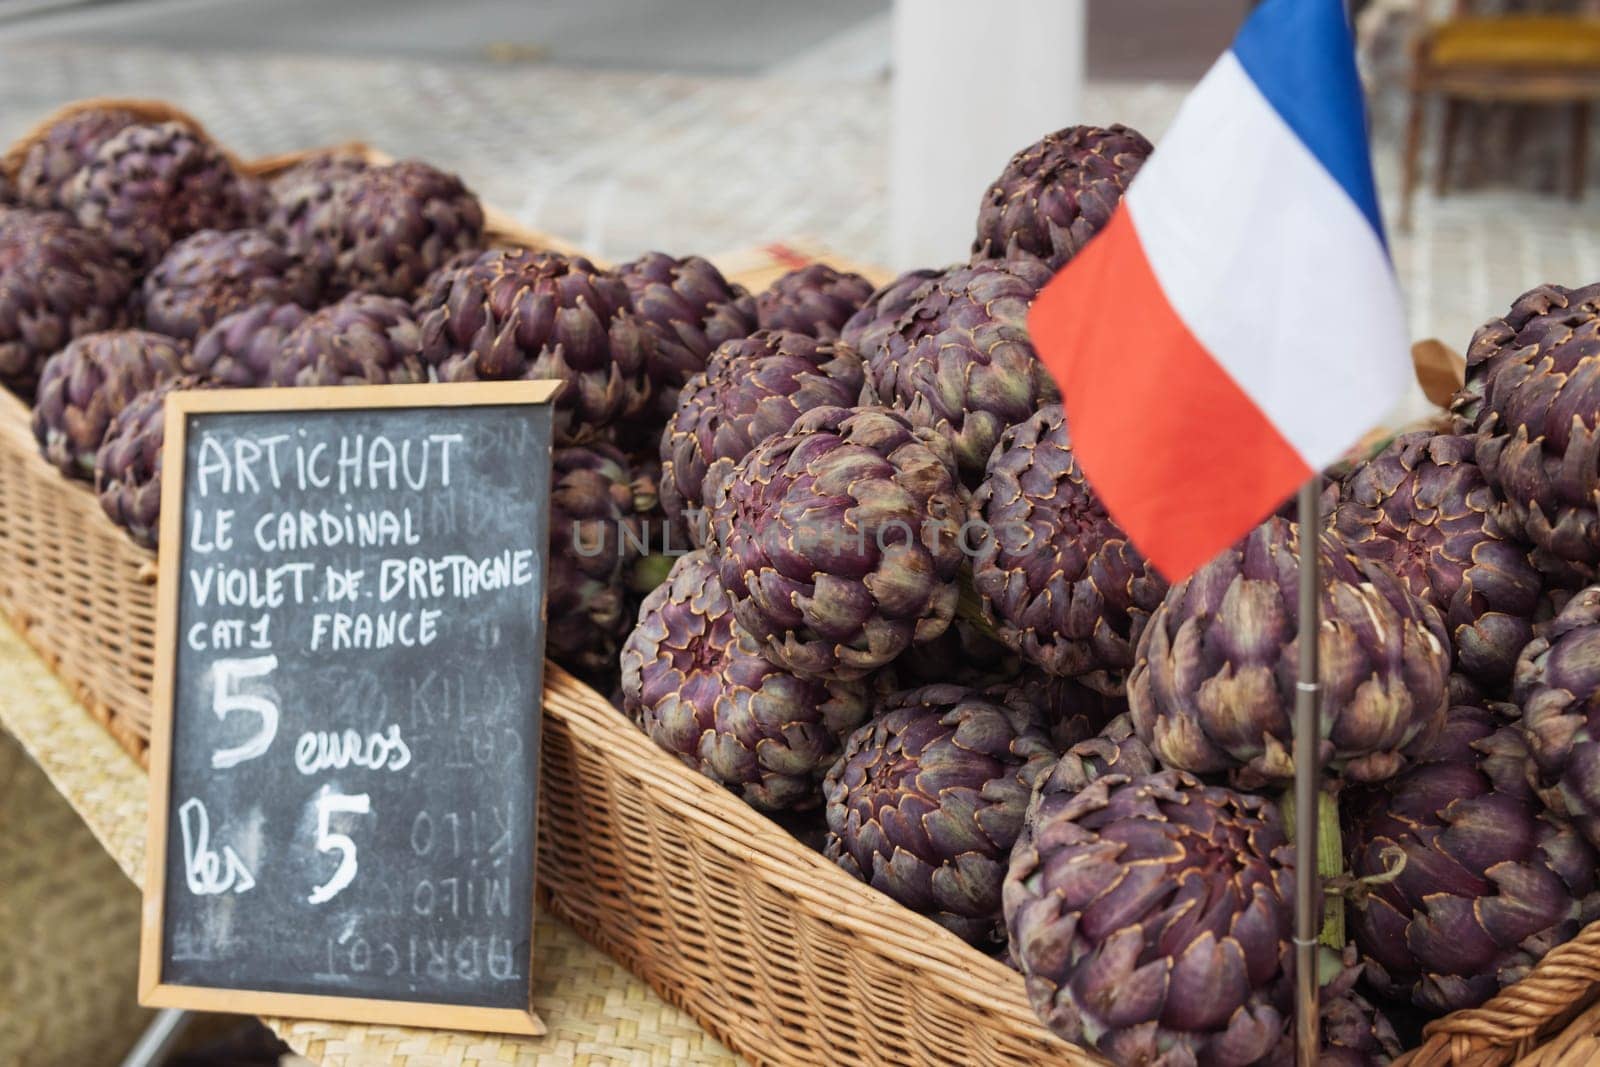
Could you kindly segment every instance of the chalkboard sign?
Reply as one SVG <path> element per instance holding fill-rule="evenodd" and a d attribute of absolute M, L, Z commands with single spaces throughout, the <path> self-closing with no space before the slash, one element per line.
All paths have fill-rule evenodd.
<path fill-rule="evenodd" d="M 140 987 L 146 1005 L 536 1034 L 545 1032 L 530 1003 L 545 567 L 551 443 L 551 382 L 172 392 L 167 401 L 151 774 L 152 796 Z"/>

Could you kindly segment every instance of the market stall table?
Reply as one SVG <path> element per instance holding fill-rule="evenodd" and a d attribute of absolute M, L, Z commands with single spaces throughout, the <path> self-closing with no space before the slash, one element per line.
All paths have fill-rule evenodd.
<path fill-rule="evenodd" d="M 550 1028 L 547 1036 L 536 1039 L 276 1018 L 262 1020 L 296 1051 L 328 1067 L 375 1063 L 398 1064 L 404 1067 L 572 1064 L 737 1064 L 739 1060 L 697 1026 L 687 1014 L 666 1003 L 628 971 L 583 941 L 566 925 L 540 913 L 536 931 L 537 959 L 535 1008 Z M 148 794 L 146 774 L 81 707 L 10 624 L 0 623 L 0 728 L 11 734 L 33 758 L 127 876 L 137 885 L 143 877 Z"/>

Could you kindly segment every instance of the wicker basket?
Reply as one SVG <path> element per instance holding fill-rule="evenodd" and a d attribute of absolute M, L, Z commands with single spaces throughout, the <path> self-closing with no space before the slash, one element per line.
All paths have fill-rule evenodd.
<path fill-rule="evenodd" d="M 552 666 L 547 672 L 538 878 L 549 907 L 752 1062 L 797 1067 L 832 1062 L 859 1064 L 1096 1064 L 1102 1061 L 1048 1033 L 1029 1009 L 1020 976 L 847 875 L 771 822 L 656 748 L 601 696 Z M 23 404 L 0 394 L 0 604 L 124 746 L 141 758 L 148 731 L 153 619 L 153 556 L 135 547 L 104 515 L 85 485 L 66 481 L 37 455 Z M 1505 1064 L 1536 1048 L 1590 1005 L 1600 979 L 1599 922 L 1543 960 L 1531 976 L 1482 1007 L 1434 1022 L 1423 1045 L 1403 1059 L 1409 1066 Z M 499 236 L 510 243 L 546 243 L 501 222 Z M 297 157 L 281 157 L 253 165 L 263 173 Z M 1591 1035 L 1596 1021 L 1587 1015 L 1572 1024 Z M 1562 1047 L 1594 1048 L 1590 1041 L 1562 1038 Z"/>

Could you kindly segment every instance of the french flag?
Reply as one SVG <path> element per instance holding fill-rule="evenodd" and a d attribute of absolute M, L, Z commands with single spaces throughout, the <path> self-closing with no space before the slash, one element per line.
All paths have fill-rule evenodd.
<path fill-rule="evenodd" d="M 1336 460 L 1405 393 L 1409 372 L 1403 307 L 1388 254 L 1373 176 L 1351 30 L 1341 0 L 1266 0 L 1245 23 L 1233 44 L 1191 94 L 1105 229 L 1044 288 L 1030 312 L 1029 329 L 1036 348 L 1060 385 L 1076 456 L 1106 507 L 1146 556 L 1172 581 L 1187 576 L 1258 523 L 1318 470 Z"/>

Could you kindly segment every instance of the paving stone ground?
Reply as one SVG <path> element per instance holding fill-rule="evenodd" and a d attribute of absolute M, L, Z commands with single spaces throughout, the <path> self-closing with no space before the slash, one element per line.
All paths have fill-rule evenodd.
<path fill-rule="evenodd" d="M 192 111 L 241 155 L 264 154 L 359 137 L 398 155 L 417 155 L 458 171 L 482 196 L 531 224 L 614 259 L 652 248 L 710 253 L 778 239 L 811 238 L 863 262 L 887 262 L 888 86 L 881 78 L 717 77 L 568 69 L 532 64 L 456 64 L 351 56 L 252 55 L 50 44 L 0 45 L 0 139 L 9 140 L 58 104 L 98 93 L 166 98 Z M 1464 348 L 1474 327 L 1535 283 L 1600 281 L 1600 194 L 1578 205 L 1540 193 L 1500 188 L 1419 200 L 1414 231 L 1390 234 L 1396 269 L 1410 302 L 1413 333 Z M 1186 91 L 1180 84 L 1099 82 L 1089 85 L 1083 120 L 1127 122 L 1159 138 Z M 1398 173 L 1393 130 L 1382 124 L 1378 149 L 1380 182 L 1392 196 Z"/>

